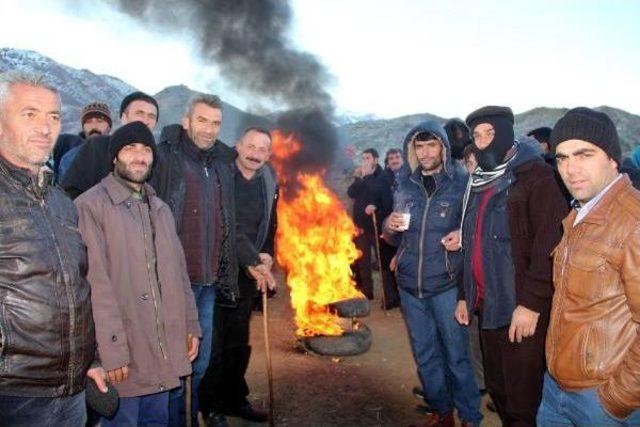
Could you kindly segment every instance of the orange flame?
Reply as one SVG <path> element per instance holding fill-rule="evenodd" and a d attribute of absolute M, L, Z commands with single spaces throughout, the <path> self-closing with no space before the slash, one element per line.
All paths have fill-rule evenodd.
<path fill-rule="evenodd" d="M 360 255 L 352 240 L 357 230 L 339 199 L 325 184 L 321 175 L 300 173 L 292 177 L 298 186 L 295 196 L 286 197 L 291 190 L 291 182 L 287 182 L 284 166 L 288 157 L 300 150 L 300 142 L 290 135 L 286 136 L 277 131 L 273 133 L 273 164 L 278 172 L 285 197 L 278 201 L 278 229 L 276 239 L 276 260 L 286 271 L 292 306 L 294 310 L 298 336 L 329 335 L 341 335 L 343 330 L 339 323 L 339 317 L 329 311 L 327 304 L 349 298 L 364 297 L 356 288 L 351 275 L 350 266 Z"/>

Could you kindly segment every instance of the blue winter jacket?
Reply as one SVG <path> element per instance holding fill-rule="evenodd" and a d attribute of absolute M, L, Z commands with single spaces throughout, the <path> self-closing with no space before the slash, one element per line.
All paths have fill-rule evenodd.
<path fill-rule="evenodd" d="M 405 139 L 403 150 L 405 161 L 408 168 L 398 176 L 398 186 L 394 194 L 394 205 L 402 204 L 409 205 L 411 217 L 408 231 L 393 233 L 384 226 L 384 237 L 389 243 L 398 246 L 396 275 L 398 286 L 420 298 L 436 295 L 456 286 L 456 277 L 461 270 L 463 262 L 461 252 L 447 252 L 441 242 L 442 238 L 460 225 L 463 198 L 468 177 L 465 171 L 451 159 L 450 146 L 446 133 L 441 125 L 431 120 L 420 124 L 411 130 Z M 435 192 L 429 198 L 423 185 L 421 175 L 422 170 L 416 155 L 413 142 L 416 135 L 426 131 L 436 135 L 443 146 L 444 169 L 434 176 L 436 184 Z"/>

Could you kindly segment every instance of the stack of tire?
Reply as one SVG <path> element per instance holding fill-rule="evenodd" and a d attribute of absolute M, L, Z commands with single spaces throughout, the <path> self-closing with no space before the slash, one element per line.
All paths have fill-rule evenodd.
<path fill-rule="evenodd" d="M 352 327 L 345 330 L 343 334 L 339 336 L 329 336 L 325 335 L 308 337 L 301 337 L 300 342 L 305 350 L 317 354 L 329 356 L 353 356 L 361 354 L 369 350 L 372 340 L 372 335 L 371 330 L 364 324 L 354 319 L 368 316 L 370 312 L 370 305 L 368 300 L 363 298 L 355 298 L 340 301 L 329 305 L 330 310 L 336 313 L 339 317 L 344 318 L 352 319 L 351 323 Z"/>

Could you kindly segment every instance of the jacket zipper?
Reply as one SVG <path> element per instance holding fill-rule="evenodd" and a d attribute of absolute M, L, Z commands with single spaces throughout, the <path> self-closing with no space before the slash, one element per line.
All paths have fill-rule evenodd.
<path fill-rule="evenodd" d="M 436 193 L 438 188 L 437 183 L 434 176 L 435 188 L 432 197 L 429 197 L 424 185 L 418 184 L 413 180 L 414 184 L 419 185 L 423 192 L 426 198 L 426 203 L 421 222 L 421 227 L 419 247 L 419 258 L 417 282 L 417 287 L 419 299 L 423 296 L 421 287 L 422 281 L 423 258 L 424 240 L 426 219 L 430 206 L 431 199 Z"/>
<path fill-rule="evenodd" d="M 75 362 L 75 347 L 74 343 L 75 325 L 75 302 L 70 287 L 69 280 L 69 276 L 64 266 L 63 258 L 60 249 L 59 245 L 45 206 L 45 200 L 43 197 L 39 203 L 41 208 L 55 246 L 57 258 L 62 272 L 62 276 L 68 303 L 69 313 L 69 354 L 68 359 L 69 363 L 67 372 L 68 376 L 69 392 L 70 394 L 74 392 L 73 385 L 73 374 Z"/>
<path fill-rule="evenodd" d="M 551 359 L 552 359 L 552 363 L 550 367 L 551 368 L 555 362 L 555 350 L 557 347 L 559 333 L 558 329 L 560 326 L 559 322 L 557 322 L 558 313 L 562 312 L 563 301 L 564 303 L 564 297 L 566 290 L 566 267 L 568 259 L 570 245 L 571 235 L 569 235 L 566 240 L 563 250 L 563 254 L 561 274 L 561 287 L 557 306 L 554 311 L 553 319 L 550 320 L 550 324 L 554 320 L 556 325 L 553 336 L 553 351 Z"/>
<path fill-rule="evenodd" d="M 146 265 L 149 281 L 154 307 L 157 333 L 157 337 L 159 346 L 163 359 L 167 359 L 160 334 L 161 328 L 159 317 L 159 310 L 157 302 L 157 296 L 151 278 L 151 267 L 147 259 Z M 149 247 L 148 244 L 148 236 L 143 226 L 143 233 L 145 244 L 145 248 Z M 140 212 L 141 218 L 144 218 L 144 213 L 139 203 L 138 206 Z M 157 276 L 155 280 L 160 280 Z M 151 211 L 149 211 L 149 216 L 151 215 Z"/>
<path fill-rule="evenodd" d="M 208 200 L 205 197 L 205 203 L 210 206 L 204 206 L 204 210 L 202 212 L 205 224 L 204 243 L 205 252 L 204 253 L 205 258 L 204 267 L 202 278 L 205 283 L 210 283 L 213 279 L 208 275 L 211 270 L 210 264 L 212 255 L 211 242 L 209 241 L 213 240 L 211 233 L 212 221 L 213 217 L 207 213 L 210 209 L 214 210 L 211 206 L 213 204 L 213 197 Z M 209 171 L 207 165 L 203 164 L 206 179 L 204 187 L 205 191 L 209 191 Z"/>

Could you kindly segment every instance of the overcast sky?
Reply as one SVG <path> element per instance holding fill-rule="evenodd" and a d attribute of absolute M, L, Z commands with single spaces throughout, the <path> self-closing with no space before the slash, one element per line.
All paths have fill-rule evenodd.
<path fill-rule="evenodd" d="M 464 116 L 477 107 L 488 104 L 509 105 L 518 113 L 539 106 L 561 107 L 610 105 L 640 115 L 640 1 L 630 0 L 517 1 L 339 0 L 293 0 L 294 23 L 289 34 L 292 44 L 301 50 L 316 55 L 334 77 L 330 91 L 340 111 L 391 118 L 407 114 L 429 112 L 445 117 Z M 144 91 L 155 93 L 170 85 L 185 84 L 196 90 L 218 93 L 228 102 L 245 109 L 264 104 L 247 95 L 243 89 L 226 84 L 213 66 L 200 63 L 186 34 L 153 33 L 100 1 L 0 0 L 0 46 L 35 50 L 67 65 L 116 76 Z"/>

